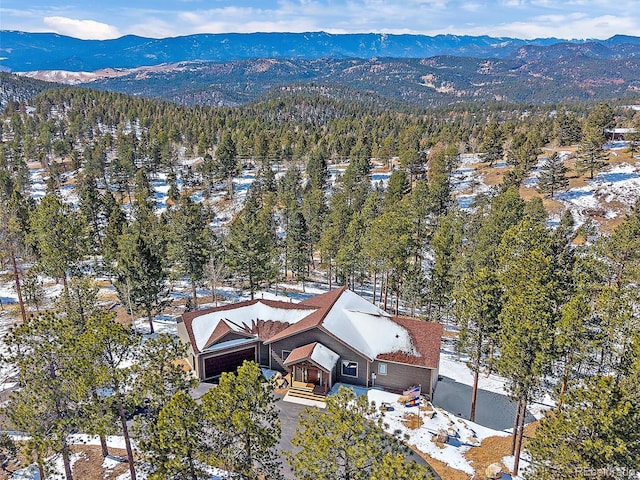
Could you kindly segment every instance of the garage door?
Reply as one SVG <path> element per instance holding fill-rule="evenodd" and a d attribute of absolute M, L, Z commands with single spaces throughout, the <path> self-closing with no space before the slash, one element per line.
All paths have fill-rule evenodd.
<path fill-rule="evenodd" d="M 211 357 L 204 360 L 204 366 L 205 378 L 211 378 L 219 375 L 224 372 L 234 372 L 246 360 L 255 361 L 255 346 L 247 349 L 237 351 L 220 355 L 215 357 Z"/>

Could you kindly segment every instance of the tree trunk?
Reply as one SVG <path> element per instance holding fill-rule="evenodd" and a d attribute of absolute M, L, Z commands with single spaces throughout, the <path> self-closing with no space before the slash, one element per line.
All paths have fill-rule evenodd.
<path fill-rule="evenodd" d="M 11 258 L 14 275 L 14 280 L 17 294 L 23 323 L 26 323 L 26 312 L 23 299 L 22 297 L 20 280 L 15 256 L 15 252 L 12 247 L 11 252 Z"/>
<path fill-rule="evenodd" d="M 518 427 L 520 422 L 521 408 L 521 400 L 519 397 L 518 401 L 515 418 L 514 419 L 514 425 L 513 429 L 512 436 L 511 455 L 514 455 L 515 450 L 516 446 L 516 440 Z"/>
<path fill-rule="evenodd" d="M 109 454 L 106 438 L 103 434 L 100 434 L 99 437 L 101 448 L 103 458 L 107 457 Z"/>
<path fill-rule="evenodd" d="M 388 292 L 389 274 L 387 270 L 385 273 L 385 278 L 384 282 L 385 286 L 384 287 L 384 306 L 383 308 L 386 312 L 387 308 Z"/>
<path fill-rule="evenodd" d="M 560 389 L 558 397 L 558 401 L 556 409 L 560 411 L 568 385 L 569 378 L 572 365 L 572 355 L 569 355 L 563 372 Z"/>
<path fill-rule="evenodd" d="M 373 298 L 372 302 L 375 306 L 376 302 L 376 298 L 377 280 L 377 271 L 374 270 L 373 283 Z"/>
<path fill-rule="evenodd" d="M 330 292 L 332 289 L 332 263 L 330 258 L 329 261 L 329 268 L 328 277 L 329 283 L 328 287 Z"/>
<path fill-rule="evenodd" d="M 198 308 L 197 290 L 196 285 L 194 280 L 192 278 L 191 283 L 193 299 L 194 310 L 197 310 Z"/>
<path fill-rule="evenodd" d="M 102 434 L 99 434 L 100 445 L 101 443 L 102 456 L 105 457 L 109 455 L 109 453 L 105 435 L 101 433 Z M 99 401 L 98 395 L 95 387 L 93 387 L 92 390 L 91 394 L 92 396 L 92 400 L 97 404 Z M 104 408 L 103 410 L 102 408 L 103 412 L 104 414 Z"/>
<path fill-rule="evenodd" d="M 398 283 L 395 292 L 395 305 L 394 309 L 395 311 L 395 315 L 398 315 L 399 313 L 399 296 L 400 286 L 398 281 Z"/>
<path fill-rule="evenodd" d="M 516 476 L 518 475 L 520 457 L 524 432 L 524 426 L 526 414 L 526 406 L 527 402 L 525 397 L 521 400 L 522 404 L 522 412 L 520 418 L 520 424 L 518 429 L 518 433 L 515 451 L 514 456 L 514 464 L 513 475 Z"/>
<path fill-rule="evenodd" d="M 151 311 L 148 311 L 147 314 L 148 321 L 150 329 L 150 334 L 154 334 L 153 317 Z"/>
<path fill-rule="evenodd" d="M 73 477 L 71 467 L 69 452 L 69 448 L 67 444 L 65 438 L 62 448 L 62 455 L 64 468 L 65 472 L 65 476 L 66 480 L 73 480 Z"/>
<path fill-rule="evenodd" d="M 120 393 L 118 393 L 118 413 L 120 417 L 125 444 L 131 477 L 131 480 L 136 480 L 136 472 L 135 470 L 133 453 L 129 436 L 126 417 L 123 404 L 122 398 Z"/>
<path fill-rule="evenodd" d="M 471 401 L 470 418 L 471 421 L 475 421 L 476 404 L 477 396 L 478 385 L 480 365 L 480 361 L 482 346 L 482 337 L 480 337 L 477 345 L 476 358 L 474 364 L 474 379 L 473 384 Z"/>
<path fill-rule="evenodd" d="M 41 480 L 45 480 L 46 478 L 44 467 L 44 463 L 43 465 L 42 461 L 38 461 L 37 464 L 38 471 L 39 473 L 39 477 Z"/>

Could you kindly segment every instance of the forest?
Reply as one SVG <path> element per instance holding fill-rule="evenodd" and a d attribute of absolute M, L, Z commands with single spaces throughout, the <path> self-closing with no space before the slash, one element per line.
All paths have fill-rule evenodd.
<path fill-rule="evenodd" d="M 477 380 L 485 372 L 497 372 L 506 379 L 509 395 L 518 405 L 512 437 L 515 476 L 524 443 L 532 461 L 523 478 L 539 479 L 614 477 L 640 469 L 640 327 L 638 319 L 640 267 L 640 203 L 623 206 L 625 213 L 609 232 L 592 220 L 577 224 L 569 210 L 551 223 L 547 202 L 568 186 L 570 177 L 592 178 L 612 160 L 604 146 L 607 127 L 640 127 L 640 114 L 617 103 L 548 105 L 466 104 L 427 110 L 396 110 L 377 104 L 327 98 L 319 91 L 293 91 L 235 108 L 191 107 L 77 87 L 46 90 L 27 102 L 9 102 L 0 116 L 0 252 L 19 299 L 16 323 L 5 337 L 7 362 L 22 388 L 11 395 L 4 411 L 11 430 L 26 431 L 30 439 L 23 449 L 45 479 L 49 452 L 61 453 L 67 480 L 72 478 L 68 437 L 77 432 L 124 435 L 132 480 L 136 477 L 130 434 L 149 465 L 149 478 L 210 478 L 204 464 L 252 478 L 280 478 L 273 451 L 280 433 L 273 420 L 273 400 L 260 383 L 257 367 L 247 364 L 196 403 L 186 394 L 193 382 L 173 361 L 184 356 L 184 347 L 163 333 L 143 342 L 130 323 L 137 316 L 147 319 L 147 332 L 154 333 L 153 318 L 167 309 L 175 283 L 189 285 L 184 310 L 225 300 L 217 290 L 224 285 L 250 294 L 285 283 L 339 285 L 372 292 L 372 301 L 389 312 L 447 324 L 457 337 L 456 347 Z M 299 478 L 426 478 L 411 465 L 402 463 L 396 438 L 374 438 L 371 445 L 390 445 L 370 465 L 333 471 L 308 459 L 322 456 L 301 433 L 299 446 L 309 454 L 289 460 Z M 463 154 L 476 154 L 484 166 L 505 165 L 502 180 L 463 209 L 455 199 L 453 174 Z M 538 424 L 533 438 L 524 434 L 526 407 L 547 391 L 556 404 Z M 98 302 L 98 287 L 112 285 L 123 312 L 117 319 Z M 235 391 L 240 384 L 256 393 L 244 419 L 227 409 L 247 393 Z M 537 194 L 523 199 L 522 182 L 537 167 Z M 52 304 L 45 291 L 44 278 L 60 283 L 60 296 Z M 556 153 L 560 146 L 574 146 L 572 166 Z M 166 203 L 159 204 L 154 186 L 160 181 L 168 188 Z M 146 406 L 132 426 L 126 421 L 136 404 Z M 45 188 L 34 195 L 33 180 L 37 168 Z M 632 159 L 640 138 L 636 134 L 627 145 Z M 365 405 L 356 404 L 363 418 L 376 417 Z M 327 434 L 343 438 L 350 425 Z M 338 410 L 354 399 L 337 396 Z M 389 174 L 385 182 L 372 179 L 379 170 Z M 320 427 L 308 418 L 307 434 Z M 249 185 L 238 180 L 255 171 Z M 469 420 L 474 420 L 476 387 Z"/>

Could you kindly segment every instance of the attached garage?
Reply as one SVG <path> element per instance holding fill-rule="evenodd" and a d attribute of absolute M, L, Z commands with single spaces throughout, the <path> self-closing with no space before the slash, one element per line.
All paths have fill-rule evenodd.
<path fill-rule="evenodd" d="M 257 361 L 257 345 L 254 344 L 253 346 L 246 348 L 229 352 L 221 352 L 214 356 L 208 357 L 204 359 L 204 374 L 203 378 L 207 379 L 219 376 L 222 372 L 234 372 L 245 360 L 252 361 Z"/>

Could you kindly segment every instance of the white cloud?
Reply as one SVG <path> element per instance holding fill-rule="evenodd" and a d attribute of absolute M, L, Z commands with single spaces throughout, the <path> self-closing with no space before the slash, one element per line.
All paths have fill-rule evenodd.
<path fill-rule="evenodd" d="M 119 38 L 121 34 L 117 27 L 104 23 L 91 20 L 81 20 L 58 16 L 50 16 L 43 19 L 44 23 L 51 28 L 57 33 L 83 39 L 92 39 L 101 40 L 115 38 Z"/>
<path fill-rule="evenodd" d="M 607 15 L 591 18 L 578 14 L 564 16 L 560 15 L 547 15 L 542 18 L 534 18 L 529 22 L 517 22 L 506 23 L 490 26 L 477 26 L 470 28 L 450 26 L 448 30 L 453 33 L 476 35 L 489 35 L 503 37 L 511 37 L 529 39 L 551 37 L 570 39 L 605 39 L 620 33 L 638 31 L 638 25 L 633 19 L 626 17 L 618 17 L 611 15 Z"/>

